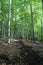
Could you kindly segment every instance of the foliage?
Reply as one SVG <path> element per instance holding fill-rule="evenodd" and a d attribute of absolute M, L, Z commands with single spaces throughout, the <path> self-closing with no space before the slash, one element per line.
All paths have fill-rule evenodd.
<path fill-rule="evenodd" d="M 41 40 L 41 33 L 42 33 L 43 36 L 43 32 L 41 32 L 41 26 L 42 26 L 41 21 L 42 20 L 42 3 L 41 0 L 12 0 L 12 4 L 11 4 L 11 19 L 10 19 L 10 22 L 11 22 L 11 38 L 19 38 L 20 35 L 22 35 L 23 38 L 25 39 L 31 39 L 32 38 L 32 34 L 33 32 L 32 32 L 32 20 L 31 20 L 31 16 L 33 16 L 33 26 L 34 26 L 34 38 L 35 40 L 39 40 L 40 41 Z M 9 7 L 8 6 L 9 6 L 9 0 L 6 0 L 4 1 L 4 0 L 0 0 L 0 30 L 1 28 L 1 27 L 3 32 L 2 32 L 3 36 L 5 34 L 5 37 L 8 34 L 8 11 L 9 11 Z M 31 15 L 31 8 L 30 8 L 30 5 L 32 6 L 32 15 Z M 5 23 L 3 24 L 3 22 Z M 4 31 L 3 30 L 4 30 Z M 4 33 L 5 32 L 5 33 Z M 43 37 L 42 38 L 43 38 Z"/>

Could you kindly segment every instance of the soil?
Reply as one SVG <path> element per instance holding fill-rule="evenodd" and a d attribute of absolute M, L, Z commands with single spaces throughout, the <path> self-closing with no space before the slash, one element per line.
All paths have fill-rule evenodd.
<path fill-rule="evenodd" d="M 5 65 L 10 65 L 8 64 L 13 65 L 43 65 L 43 44 L 42 44 L 38 42 L 36 43 L 30 41 L 32 40 L 19 39 L 11 39 L 11 43 L 10 44 L 3 42 L 5 41 L 0 41 L 0 64 L 4 65 L 7 64 Z M 3 64 L 3 63 L 4 63 L 5 64 Z"/>

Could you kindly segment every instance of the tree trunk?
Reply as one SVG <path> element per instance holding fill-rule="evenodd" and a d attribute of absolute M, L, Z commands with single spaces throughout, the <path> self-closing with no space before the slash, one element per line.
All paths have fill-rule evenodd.
<path fill-rule="evenodd" d="M 42 19 L 41 21 L 41 42 L 42 40 Z"/>
<path fill-rule="evenodd" d="M 4 24 L 5 24 L 4 17 L 4 9 L 2 3 L 3 5 L 3 1 L 1 1 L 1 12 L 2 10 L 1 16 L 2 14 L 1 22 L 2 26 L 1 24 L 1 37 L 3 41 L 5 37 L 5 33 Z"/>
<path fill-rule="evenodd" d="M 11 16 L 11 0 L 9 0 L 9 8 L 8 19 L 8 43 L 10 43 L 10 28 Z"/>
<path fill-rule="evenodd" d="M 41 26 L 41 42 L 43 39 L 43 33 L 42 35 L 43 31 L 43 25 L 42 27 L 43 23 L 43 0 L 42 1 L 42 15 Z"/>
<path fill-rule="evenodd" d="M 30 6 L 31 14 L 31 19 L 32 25 L 31 23 L 32 33 L 31 31 L 32 37 L 32 39 L 35 43 L 34 34 L 34 26 L 33 19 L 33 15 L 32 6 L 30 2 Z"/>

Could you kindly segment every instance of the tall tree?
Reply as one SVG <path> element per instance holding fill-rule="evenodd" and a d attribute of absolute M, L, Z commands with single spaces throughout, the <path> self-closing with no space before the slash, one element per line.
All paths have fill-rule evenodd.
<path fill-rule="evenodd" d="M 41 26 L 41 40 L 42 42 L 43 34 L 42 35 L 43 32 L 43 25 L 42 27 L 43 21 L 43 0 L 42 1 L 42 15 Z"/>
<path fill-rule="evenodd" d="M 10 29 L 11 17 L 11 0 L 9 0 L 9 7 L 8 18 L 8 43 L 10 43 Z"/>
<path fill-rule="evenodd" d="M 3 41 L 4 39 L 4 34 L 5 36 L 4 31 L 5 33 L 4 28 L 4 21 L 5 23 L 4 18 L 4 5 L 3 0 L 0 1 L 1 7 L 0 5 L 1 13 L 1 37 Z"/>
<path fill-rule="evenodd" d="M 30 2 L 30 6 L 31 16 L 31 24 L 32 28 L 31 26 L 32 30 L 32 39 L 35 43 L 34 34 L 34 27 L 33 16 L 32 5 Z"/>
<path fill-rule="evenodd" d="M 2 25 L 1 20 L 1 0 L 0 2 L 0 39 L 1 41 L 1 37 L 2 33 L 1 35 L 2 31 L 2 28 L 1 23 Z"/>

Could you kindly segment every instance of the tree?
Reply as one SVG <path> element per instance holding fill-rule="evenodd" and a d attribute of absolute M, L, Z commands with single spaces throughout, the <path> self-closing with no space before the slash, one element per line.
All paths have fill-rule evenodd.
<path fill-rule="evenodd" d="M 32 28 L 31 26 L 32 30 L 32 39 L 35 43 L 34 34 L 34 28 L 33 17 L 32 6 L 30 2 L 30 6 L 31 14 L 31 24 Z"/>
<path fill-rule="evenodd" d="M 9 7 L 8 18 L 8 43 L 10 43 L 10 27 L 11 15 L 11 0 L 9 0 Z"/>
<path fill-rule="evenodd" d="M 42 1 L 42 15 L 41 26 L 41 42 L 43 39 L 43 33 L 42 35 L 43 31 L 43 25 L 42 27 L 43 21 L 43 0 Z"/>

